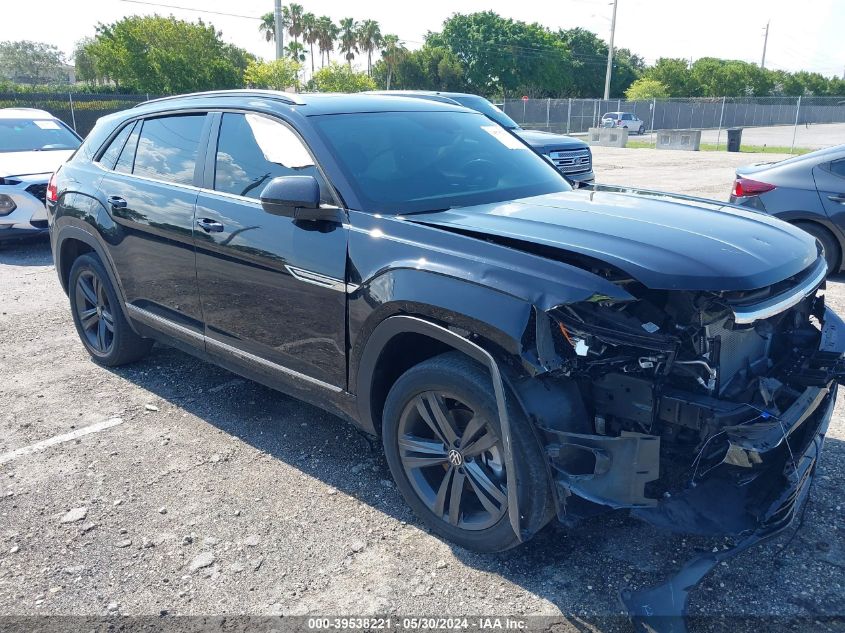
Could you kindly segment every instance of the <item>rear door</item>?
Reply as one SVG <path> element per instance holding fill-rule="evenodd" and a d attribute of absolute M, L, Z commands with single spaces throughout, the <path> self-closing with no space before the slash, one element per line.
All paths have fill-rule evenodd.
<path fill-rule="evenodd" d="M 819 196 L 827 214 L 840 229 L 845 229 L 845 157 L 816 166 L 813 170 L 813 175 Z"/>
<path fill-rule="evenodd" d="M 268 372 L 272 377 L 301 386 L 303 381 L 338 390 L 346 388 L 346 290 L 347 230 L 340 221 L 344 217 L 338 209 L 338 221 L 301 221 L 264 212 L 259 199 L 262 189 L 275 177 L 290 175 L 313 175 L 319 182 L 324 205 L 334 206 L 335 200 L 307 147 L 291 127 L 280 120 L 257 113 L 227 112 L 215 114 L 203 189 L 197 203 L 197 236 L 197 275 L 205 320 L 207 350 L 223 359 Z"/>
<path fill-rule="evenodd" d="M 111 234 L 110 251 L 122 284 L 131 316 L 168 329 L 170 333 L 193 344 L 202 344 L 203 323 L 197 287 L 194 244 L 194 211 L 199 190 L 197 178 L 202 169 L 198 159 L 200 144 L 207 132 L 205 112 L 152 117 L 134 122 L 131 131 L 121 130 L 115 140 L 126 138 L 120 151 L 109 146 L 99 161 L 106 171 L 100 185 L 102 201 L 117 226 Z M 113 168 L 108 164 L 116 157 Z"/>

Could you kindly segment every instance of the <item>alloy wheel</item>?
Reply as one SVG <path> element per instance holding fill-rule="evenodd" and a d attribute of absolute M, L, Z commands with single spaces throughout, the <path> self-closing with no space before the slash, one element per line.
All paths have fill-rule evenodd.
<path fill-rule="evenodd" d="M 83 270 L 77 278 L 75 290 L 76 309 L 83 334 L 88 345 L 97 353 L 103 355 L 108 354 L 114 343 L 114 324 L 113 313 L 105 287 L 99 277 L 93 272 L 89 270 Z"/>
<path fill-rule="evenodd" d="M 399 421 L 398 434 L 399 455 L 405 474 L 418 496 L 438 518 L 457 528 L 471 530 L 482 530 L 494 525 L 507 513 L 506 475 L 501 440 L 487 420 L 458 399 L 448 394 L 434 391 L 426 391 L 415 396 L 405 407 Z"/>

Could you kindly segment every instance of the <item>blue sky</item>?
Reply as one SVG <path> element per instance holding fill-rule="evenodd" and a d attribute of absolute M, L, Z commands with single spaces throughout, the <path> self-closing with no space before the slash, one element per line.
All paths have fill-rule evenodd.
<path fill-rule="evenodd" d="M 660 56 L 692 58 L 713 56 L 759 62 L 763 45 L 763 30 L 768 19 L 771 23 L 766 67 L 795 71 L 803 69 L 841 76 L 845 70 L 845 0 L 699 0 L 618 0 L 616 46 L 629 48 L 652 62 Z M 581 26 L 608 38 L 610 28 L 611 0 L 426 0 L 422 3 L 375 0 L 362 0 L 356 3 L 338 0 L 299 0 L 308 11 L 333 17 L 373 18 L 381 22 L 383 32 L 397 33 L 411 49 L 419 46 L 427 30 L 437 30 L 450 13 L 491 9 L 505 16 L 543 24 L 554 29 Z M 26 5 L 31 11 L 4 11 L 3 38 L 45 40 L 70 53 L 76 39 L 93 34 L 96 21 L 110 22 L 127 15 L 157 13 L 188 19 L 202 17 L 223 31 L 223 38 L 262 57 L 272 58 L 274 48 L 258 35 L 256 19 L 216 15 L 130 3 L 119 0 L 98 0 L 80 3 L 63 0 L 33 0 Z M 273 9 L 273 0 L 156 0 L 161 3 L 256 17 Z"/>

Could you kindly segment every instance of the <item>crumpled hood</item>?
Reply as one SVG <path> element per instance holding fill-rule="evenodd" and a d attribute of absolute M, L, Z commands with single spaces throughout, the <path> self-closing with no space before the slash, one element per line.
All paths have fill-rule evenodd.
<path fill-rule="evenodd" d="M 713 202 L 675 197 L 654 192 L 624 193 L 576 190 L 498 203 L 459 208 L 449 211 L 407 216 L 407 220 L 441 228 L 474 233 L 480 237 L 495 236 L 548 246 L 597 259 L 617 267 L 652 289 L 668 289 L 724 291 L 750 290 L 767 286 L 796 274 L 810 266 L 819 257 L 815 240 L 806 233 L 772 217 Z"/>
<path fill-rule="evenodd" d="M 0 152 L 0 177 L 7 177 L 47 173 L 52 173 L 72 155 L 75 150 L 43 150 L 41 151 L 9 152 Z"/>
<path fill-rule="evenodd" d="M 544 152 L 559 150 L 564 150 L 583 149 L 589 147 L 587 143 L 581 140 L 565 135 L 533 130 L 518 129 L 514 131 L 517 135 L 530 145 L 535 151 Z"/>

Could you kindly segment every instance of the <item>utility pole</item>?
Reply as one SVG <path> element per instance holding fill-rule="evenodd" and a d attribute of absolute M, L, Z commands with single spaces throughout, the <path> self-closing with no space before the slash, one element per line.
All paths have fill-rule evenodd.
<path fill-rule="evenodd" d="M 281 0 L 275 0 L 274 13 L 274 23 L 276 52 L 276 59 L 282 59 L 284 55 L 284 45 L 283 41 L 284 37 L 284 30 L 282 16 L 282 4 Z"/>
<path fill-rule="evenodd" d="M 611 33 L 610 37 L 606 75 L 604 94 L 604 100 L 609 100 L 609 95 L 611 78 L 614 46 L 615 25 L 618 0 L 613 0 L 613 11 L 611 25 Z"/>
<path fill-rule="evenodd" d="M 761 62 L 761 66 L 760 64 L 761 69 L 765 68 L 765 61 L 766 55 L 767 43 L 769 32 L 769 28 L 770 20 L 768 20 L 765 29 L 764 43 L 762 57 Z"/>

